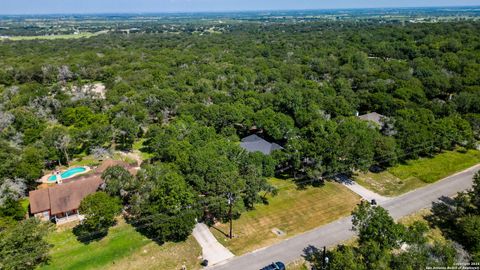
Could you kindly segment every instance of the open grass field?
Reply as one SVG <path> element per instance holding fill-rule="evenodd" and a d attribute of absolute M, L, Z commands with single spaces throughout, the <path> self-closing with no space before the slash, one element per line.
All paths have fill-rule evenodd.
<path fill-rule="evenodd" d="M 480 162 L 480 151 L 474 150 L 470 150 L 465 153 L 461 153 L 456 151 L 449 151 L 439 154 L 432 158 L 423 158 L 416 160 L 407 161 L 405 164 L 401 164 L 388 169 L 389 170 L 379 173 L 375 173 L 369 172 L 364 174 L 360 174 L 355 177 L 356 181 L 363 186 L 373 191 L 385 196 L 396 196 L 437 181 L 455 173 L 471 167 Z"/>
<path fill-rule="evenodd" d="M 200 262 L 197 258 L 201 253 L 201 249 L 198 245 L 193 237 L 182 243 L 167 243 L 161 246 L 135 231 L 133 227 L 120 220 L 119 225 L 110 229 L 109 234 L 102 240 L 88 244 L 84 244 L 77 241 L 70 229 L 64 229 L 51 234 L 49 240 L 54 246 L 51 251 L 51 259 L 50 264 L 42 267 L 40 269 L 137 269 L 143 270 L 152 269 L 180 269 L 184 262 L 188 269 L 200 269 Z"/>
<path fill-rule="evenodd" d="M 93 157 L 92 155 L 88 155 L 88 156 L 83 157 L 72 160 L 69 164 L 69 167 L 82 166 L 96 166 L 100 164 L 101 162 Z"/>
<path fill-rule="evenodd" d="M 370 172 L 358 174 L 355 178 L 354 176 L 355 181 L 366 188 L 384 196 L 397 196 L 407 192 L 427 185 L 428 184 L 414 177 L 402 180 L 387 171 L 379 173 L 374 173 Z"/>
<path fill-rule="evenodd" d="M 406 164 L 402 164 L 389 169 L 390 172 L 397 177 L 403 180 L 413 177 L 417 178 L 422 181 L 427 183 L 431 183 L 448 176 L 454 173 L 465 169 L 480 163 L 480 151 L 474 150 L 470 150 L 465 153 L 461 153 L 456 151 L 450 151 L 439 154 L 432 158 L 422 158 L 417 160 L 407 161 Z"/>
<path fill-rule="evenodd" d="M 239 255 L 274 243 L 312 229 L 335 220 L 341 217 L 349 215 L 359 201 L 360 197 L 338 183 L 327 182 L 324 187 L 308 187 L 305 189 L 299 189 L 292 181 L 288 180 L 270 179 L 271 183 L 277 187 L 281 187 L 277 196 L 269 198 L 269 205 L 265 205 L 261 204 L 257 205 L 255 210 L 244 213 L 238 220 L 234 220 L 233 227 L 235 237 L 231 240 L 226 237 L 223 233 L 228 231 L 228 224 L 217 224 L 211 231 L 221 243 L 231 250 L 234 254 Z M 279 237 L 271 230 L 276 228 L 282 231 L 286 234 Z"/>
<path fill-rule="evenodd" d="M 14 36 L 6 38 L 0 38 L 0 40 L 23 41 L 21 40 L 44 40 L 65 39 L 72 39 L 87 38 L 95 36 L 100 34 L 105 33 L 105 31 L 101 31 L 101 32 L 92 33 L 84 32 L 86 33 L 72 34 L 58 35 L 38 36 Z"/>

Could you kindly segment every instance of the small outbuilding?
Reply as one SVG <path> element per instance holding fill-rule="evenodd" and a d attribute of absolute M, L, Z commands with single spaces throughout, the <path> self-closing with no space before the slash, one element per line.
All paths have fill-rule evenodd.
<path fill-rule="evenodd" d="M 242 139 L 240 145 L 242 148 L 249 152 L 260 152 L 266 155 L 270 155 L 274 150 L 280 150 L 284 148 L 275 143 L 271 143 L 262 138 L 257 135 L 253 134 Z"/>

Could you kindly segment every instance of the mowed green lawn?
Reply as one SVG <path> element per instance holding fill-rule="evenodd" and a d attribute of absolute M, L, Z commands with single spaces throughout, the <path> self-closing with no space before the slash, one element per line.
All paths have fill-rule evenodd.
<path fill-rule="evenodd" d="M 274 197 L 269 197 L 269 204 L 265 205 L 261 204 L 257 205 L 255 210 L 243 213 L 241 217 L 233 222 L 233 229 L 235 237 L 231 240 L 226 237 L 224 233 L 228 233 L 228 224 L 217 224 L 211 231 L 221 243 L 231 250 L 234 254 L 239 255 L 272 244 L 281 240 L 312 229 L 335 220 L 341 217 L 349 215 L 361 198 L 338 183 L 327 182 L 324 187 L 308 187 L 305 189 L 297 189 L 297 186 L 290 180 L 270 179 L 271 183 L 280 188 L 278 195 Z M 285 235 L 279 236 L 272 232 L 274 228 L 280 229 Z"/>
<path fill-rule="evenodd" d="M 70 229 L 66 229 L 62 231 L 55 232 L 50 235 L 49 240 L 54 246 L 51 250 L 51 260 L 49 264 L 39 268 L 43 270 L 50 269 L 139 269 L 145 270 L 150 269 L 181 269 L 183 262 L 190 269 L 199 269 L 200 267 L 197 257 L 201 255 L 201 248 L 192 236 L 184 242 L 178 243 L 168 243 L 159 245 L 139 233 L 130 225 L 121 220 L 118 226 L 111 228 L 108 235 L 102 240 L 88 244 L 78 242 Z"/>
<path fill-rule="evenodd" d="M 373 173 L 369 172 L 364 174 L 358 174 L 355 178 L 358 183 L 382 195 L 389 196 L 395 196 L 437 181 L 455 173 L 473 166 L 480 163 L 480 151 L 474 150 L 470 150 L 465 153 L 461 153 L 456 151 L 449 151 L 439 154 L 432 158 L 423 158 L 416 160 L 407 161 L 405 164 L 401 164 L 388 169 L 387 171 L 379 173 Z"/>

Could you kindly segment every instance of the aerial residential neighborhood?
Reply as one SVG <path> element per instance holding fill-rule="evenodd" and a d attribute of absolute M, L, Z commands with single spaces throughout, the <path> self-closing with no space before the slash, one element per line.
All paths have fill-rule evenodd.
<path fill-rule="evenodd" d="M 0 269 L 13 270 L 83 269 L 250 270 L 479 269 L 480 251 L 480 1 L 421 1 L 413 2 L 372 1 L 368 3 L 346 0 L 334 1 L 186 1 L 92 1 L 6 0 L 0 6 Z"/>

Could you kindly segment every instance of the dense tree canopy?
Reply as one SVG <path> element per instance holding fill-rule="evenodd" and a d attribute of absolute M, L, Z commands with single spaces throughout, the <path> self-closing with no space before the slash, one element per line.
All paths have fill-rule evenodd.
<path fill-rule="evenodd" d="M 132 208 L 131 212 L 134 224 L 143 232 L 157 241 L 162 243 L 166 241 L 181 241 L 186 239 L 190 234 L 196 222 L 195 219 L 198 215 L 198 210 L 192 189 L 187 184 L 184 178 L 172 164 L 155 164 L 155 166 L 148 165 L 137 177 L 140 187 L 137 193 L 133 195 L 130 203 Z"/>
<path fill-rule="evenodd" d="M 119 167 L 108 169 L 102 177 L 106 181 L 97 204 L 112 206 L 113 212 L 103 213 L 104 221 L 98 220 L 95 200 L 82 209 L 87 214 L 86 227 L 106 222 L 102 227 L 108 227 L 118 209 L 117 197 L 121 200 L 130 220 L 140 230 L 161 242 L 186 239 L 198 217 L 210 221 L 227 220 L 230 200 L 235 217 L 265 200 L 265 194 L 275 194 L 276 190 L 266 180 L 271 176 L 293 177 L 301 183 L 320 183 L 335 174 L 369 170 L 372 166 L 384 168 L 407 159 L 428 156 L 457 147 L 474 148 L 480 136 L 480 21 L 462 21 L 425 24 L 390 22 L 382 23 L 366 20 L 337 23 L 328 21 L 274 22 L 219 23 L 201 25 L 223 30 L 217 33 L 197 32 L 198 26 L 183 22 L 160 25 L 139 22 L 140 33 L 125 34 L 118 30 L 86 39 L 0 41 L 0 186 L 12 180 L 20 180 L 27 188 L 20 195 L 5 201 L 11 211 L 1 210 L 3 216 L 16 222 L 20 215 L 19 201 L 46 169 L 52 169 L 56 164 L 67 165 L 72 159 L 114 150 L 131 151 L 138 142 L 150 158 L 135 177 Z M 378 224 L 364 227 L 360 221 L 357 228 L 366 238 L 361 240 L 363 249 L 346 247 L 336 262 L 346 268 L 381 268 L 410 258 L 411 253 L 394 256 L 390 251 L 398 246 L 403 231 L 380 209 L 358 209 L 378 219 Z M 240 139 L 254 133 L 284 148 L 269 155 L 247 152 L 239 146 Z M 469 238 L 478 235 L 476 217 L 450 213 L 449 226 L 458 226 Z M 448 247 L 420 247 L 415 251 L 426 259 L 418 265 L 426 266 L 431 254 Z M 376 112 L 385 116 L 380 124 L 362 120 L 356 115 Z M 472 252 L 477 252 L 478 246 L 467 241 L 462 243 Z M 470 195 L 469 207 L 474 209 L 475 199 Z M 441 262 L 451 260 L 447 251 Z M 357 257 L 366 261 L 357 264 Z"/>
<path fill-rule="evenodd" d="M 49 258 L 48 252 L 51 245 L 45 239 L 49 231 L 49 224 L 43 223 L 36 219 L 34 218 L 19 222 L 16 226 L 0 232 L 0 269 L 23 270 L 36 269 L 38 265 L 47 262 Z"/>
<path fill-rule="evenodd" d="M 130 150 L 134 141 L 153 131 L 160 133 L 172 128 L 168 124 L 181 117 L 185 129 L 190 129 L 192 123 L 219 135 L 205 134 L 204 141 L 220 136 L 234 142 L 253 131 L 286 147 L 285 156 L 279 159 L 292 175 L 317 179 L 339 172 L 368 169 L 371 165 L 390 166 L 399 160 L 431 154 L 460 145 L 471 147 L 478 136 L 479 93 L 478 54 L 479 27 L 476 21 L 450 23 L 401 25 L 394 22 L 383 25 L 368 22 L 339 24 L 320 22 L 253 25 L 241 24 L 226 27 L 219 35 L 194 35 L 187 29 L 178 35 L 145 33 L 128 36 L 118 34 L 100 35 L 91 39 L 11 42 L 1 42 L 0 47 L 3 68 L 0 72 L 0 121 L 2 145 L 13 148 L 4 153 L 18 152 L 24 161 L 21 166 L 32 170 L 19 169 L 18 176 L 30 181 L 38 176 L 43 160 L 55 160 L 64 164 L 74 157 L 98 147 Z M 180 140 L 175 144 L 158 144 L 150 147 L 162 160 L 186 162 L 182 147 L 191 147 Z M 356 111 L 363 113 L 375 111 L 389 117 L 388 125 L 377 130 L 355 119 Z M 178 164 L 182 172 L 189 169 L 185 164 Z M 43 149 L 37 153 L 32 148 Z"/>

